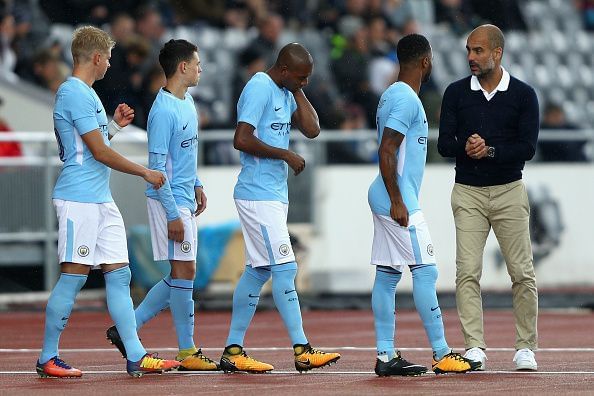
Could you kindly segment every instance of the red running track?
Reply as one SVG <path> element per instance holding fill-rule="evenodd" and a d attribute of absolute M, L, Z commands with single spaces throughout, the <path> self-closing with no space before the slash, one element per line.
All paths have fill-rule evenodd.
<path fill-rule="evenodd" d="M 125 362 L 105 339 L 104 331 L 111 323 L 107 312 L 74 312 L 62 336 L 61 357 L 85 373 L 81 379 L 39 379 L 33 370 L 42 341 L 43 312 L 0 313 L 0 394 L 82 394 L 208 394 L 308 395 L 443 394 L 548 394 L 594 394 L 594 314 L 585 311 L 541 312 L 539 319 L 540 351 L 536 353 L 540 371 L 533 373 L 517 373 L 512 364 L 514 335 L 513 317 L 510 311 L 485 311 L 485 324 L 489 358 L 487 371 L 455 375 L 427 375 L 405 379 L 401 377 L 379 378 L 372 373 L 375 359 L 373 319 L 371 311 L 313 311 L 304 313 L 304 323 L 307 335 L 312 345 L 338 351 L 343 355 L 337 365 L 301 375 L 294 370 L 289 338 L 276 311 L 257 312 L 247 335 L 245 346 L 248 353 L 275 366 L 275 372 L 260 375 L 211 373 L 198 375 L 173 373 L 132 378 L 125 373 Z M 398 312 L 397 344 L 406 358 L 417 363 L 431 365 L 431 353 L 418 315 L 412 311 Z M 230 312 L 208 312 L 196 314 L 196 339 L 207 355 L 215 359 L 219 358 L 226 339 L 230 316 Z M 142 341 L 149 351 L 160 351 L 161 356 L 172 358 L 175 354 L 176 339 L 169 312 L 163 312 L 140 331 Z M 444 311 L 447 338 L 449 345 L 459 350 L 464 345 L 455 311 Z"/>

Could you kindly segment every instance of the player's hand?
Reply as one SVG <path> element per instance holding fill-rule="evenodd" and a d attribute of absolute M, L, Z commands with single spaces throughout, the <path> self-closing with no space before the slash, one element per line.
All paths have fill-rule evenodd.
<path fill-rule="evenodd" d="M 305 159 L 303 158 L 299 155 L 293 152 L 288 150 L 287 153 L 286 158 L 284 159 L 287 164 L 293 169 L 295 175 L 297 175 L 303 171 L 305 167 Z"/>
<path fill-rule="evenodd" d="M 168 222 L 168 238 L 175 241 L 179 243 L 183 242 L 184 238 L 184 227 L 183 222 L 180 217 L 176 219 Z"/>
<path fill-rule="evenodd" d="M 466 154 L 470 157 L 474 159 L 478 159 L 482 158 L 486 156 L 487 148 L 485 141 L 481 136 L 475 133 L 468 138 L 466 142 L 465 147 Z"/>
<path fill-rule="evenodd" d="M 124 103 L 120 103 L 117 107 L 114 113 L 113 119 L 120 127 L 124 127 L 130 124 L 134 117 L 134 111 L 131 107 Z"/>
<path fill-rule="evenodd" d="M 207 204 L 207 198 L 204 192 L 203 187 L 195 187 L 196 211 L 195 209 L 194 215 L 197 216 L 201 214 L 206 208 Z"/>
<path fill-rule="evenodd" d="M 146 173 L 143 177 L 148 183 L 152 184 L 154 189 L 158 189 L 164 185 L 165 181 L 165 177 L 163 173 L 159 171 L 148 169 L 147 169 Z"/>
<path fill-rule="evenodd" d="M 406 207 L 403 202 L 392 203 L 390 210 L 390 214 L 391 218 L 395 220 L 400 226 L 404 227 L 408 227 L 409 216 L 408 215 L 408 211 Z"/>

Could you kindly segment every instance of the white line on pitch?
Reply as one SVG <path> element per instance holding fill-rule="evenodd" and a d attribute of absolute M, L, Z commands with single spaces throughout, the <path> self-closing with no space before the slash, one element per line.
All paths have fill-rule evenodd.
<path fill-rule="evenodd" d="M 486 371 L 466 373 L 468 375 L 510 374 L 517 375 L 594 375 L 594 371 L 510 371 L 500 370 L 498 371 Z M 376 375 L 371 371 L 321 371 L 309 372 L 305 374 L 301 374 L 294 371 L 274 371 L 260 375 L 266 376 L 275 375 L 329 375 L 365 375 L 363 376 Z M 239 373 L 225 374 L 221 372 L 181 372 L 172 371 L 162 375 L 202 376 L 233 375 L 253 375 L 246 373 Z M 111 370 L 89 371 L 84 370 L 82 375 L 102 375 L 125 374 L 125 371 Z M 36 371 L 0 371 L 0 375 L 36 375 Z M 427 373 L 421 377 L 433 376 L 435 374 Z M 150 376 L 155 374 L 146 374 Z"/>
<path fill-rule="evenodd" d="M 119 352 L 115 347 L 113 348 L 66 348 L 60 349 L 61 352 L 68 353 L 103 352 Z M 589 353 L 594 352 L 594 348 L 581 348 L 570 347 L 566 348 L 539 348 L 537 352 L 585 352 Z M 322 346 L 317 348 L 324 350 L 364 351 L 375 351 L 376 347 L 353 347 L 349 346 L 331 347 Z M 26 353 L 41 352 L 40 348 L 1 348 L 0 353 Z M 250 351 L 292 351 L 292 347 L 247 347 L 246 349 Z M 488 352 L 515 352 L 515 348 L 488 348 Z M 172 351 L 177 352 L 179 348 L 165 347 L 150 347 L 149 349 L 157 351 Z M 405 348 L 397 348 L 402 351 L 420 351 L 422 352 L 431 351 L 431 348 Z M 221 351 L 223 347 L 216 348 L 212 347 L 202 347 L 202 351 Z M 463 347 L 458 347 L 454 350 L 463 350 Z"/>

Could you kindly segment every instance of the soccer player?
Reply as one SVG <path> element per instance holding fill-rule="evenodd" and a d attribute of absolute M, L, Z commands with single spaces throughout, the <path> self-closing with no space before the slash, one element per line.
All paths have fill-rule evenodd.
<path fill-rule="evenodd" d="M 205 210 L 207 201 L 202 184 L 197 175 L 198 117 L 192 96 L 187 92 L 188 88 L 198 84 L 202 70 L 197 46 L 185 40 L 169 40 L 160 51 L 159 60 L 166 77 L 166 84 L 158 93 L 150 111 L 148 121 L 149 168 L 165 175 L 165 185 L 156 191 L 148 185 L 146 191 L 153 255 L 155 260 L 170 260 L 171 273 L 152 288 L 135 311 L 137 329 L 165 308 L 170 307 L 177 335 L 179 351 L 176 360 L 181 362 L 180 370 L 205 371 L 218 370 L 218 365 L 200 352 L 194 345 L 194 312 L 193 285 L 196 271 L 197 235 L 197 216 Z M 126 357 L 126 351 L 115 326 L 107 330 L 107 337 Z"/>
<path fill-rule="evenodd" d="M 395 348 L 395 291 L 405 265 L 410 268 L 413 280 L 413 298 L 433 351 L 432 369 L 436 373 L 463 372 L 472 370 L 479 365 L 452 351 L 447 344 L 435 286 L 438 273 L 431 238 L 418 199 L 426 161 L 428 129 L 426 115 L 418 95 L 422 82 L 428 81 L 432 68 L 432 50 L 426 38 L 418 33 L 402 37 L 397 46 L 397 54 L 400 65 L 398 80 L 383 93 L 378 104 L 377 115 L 380 172 L 369 188 L 368 199 L 374 221 L 374 233 L 371 257 L 371 264 L 376 266 L 376 275 L 372 295 L 372 304 L 375 326 L 377 354 L 375 373 L 380 376 L 403 375 L 421 375 L 427 371 L 427 367 L 406 361 Z"/>
<path fill-rule="evenodd" d="M 134 111 L 124 103 L 116 108 L 113 120 L 108 123 L 104 107 L 92 87 L 94 82 L 103 78 L 110 65 L 111 50 L 115 44 L 108 34 L 94 27 L 86 26 L 74 30 L 71 50 L 74 62 L 73 75 L 59 87 L 56 96 L 53 117 L 60 158 L 64 163 L 53 193 L 53 202 L 57 213 L 59 230 L 58 251 L 62 273 L 50 296 L 47 306 L 43 347 L 35 369 L 41 377 L 80 377 L 82 372 L 64 362 L 58 355 L 59 338 L 70 316 L 76 296 L 84 284 L 91 269 L 100 266 L 104 274 L 108 309 L 128 352 L 127 371 L 131 376 L 140 376 L 146 373 L 165 371 L 178 366 L 179 362 L 160 359 L 148 354 L 138 339 L 129 285 L 131 278 L 123 219 L 112 198 L 109 186 L 110 168 L 126 173 L 143 177 L 153 188 L 159 189 L 166 179 L 160 172 L 149 169 L 130 161 L 110 148 L 110 139 L 123 127 L 128 125 L 134 117 Z"/>
<path fill-rule="evenodd" d="M 315 138 L 320 132 L 318 115 L 302 91 L 313 71 L 313 58 L 301 44 L 291 43 L 282 48 L 274 65 L 265 72 L 259 72 L 252 77 L 243 90 L 237 105 L 238 121 L 234 138 L 234 147 L 240 151 L 242 168 L 234 191 L 234 196 L 242 228 L 246 253 L 246 266 L 234 292 L 231 325 L 225 348 L 221 360 L 221 368 L 225 371 L 267 372 L 273 369 L 272 365 L 258 361 L 248 356 L 243 349 L 244 337 L 255 312 L 262 286 L 271 276 L 273 297 L 293 344 L 295 367 L 300 372 L 322 367 L 337 361 L 341 356 L 337 353 L 325 353 L 311 347 L 304 333 L 298 297 L 295 287 L 297 267 L 286 224 L 288 208 L 287 178 L 288 166 L 298 175 L 305 168 L 305 159 L 288 149 L 291 125 L 295 125 L 307 138 Z"/>

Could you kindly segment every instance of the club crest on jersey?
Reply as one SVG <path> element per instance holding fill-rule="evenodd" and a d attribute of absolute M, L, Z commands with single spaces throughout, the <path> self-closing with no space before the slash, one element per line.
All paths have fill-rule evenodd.
<path fill-rule="evenodd" d="M 434 249 L 432 244 L 429 244 L 427 247 L 427 253 L 431 256 L 435 255 L 434 254 Z"/>
<path fill-rule="evenodd" d="M 90 251 L 88 247 L 84 245 L 82 245 L 78 247 L 77 252 L 80 257 L 84 257 L 88 256 L 88 255 Z"/>
<path fill-rule="evenodd" d="M 187 241 L 183 241 L 180 247 L 182 252 L 184 253 L 188 253 L 191 249 L 191 243 Z"/>
<path fill-rule="evenodd" d="M 290 252 L 290 247 L 286 244 L 281 244 L 279 248 L 279 253 L 283 256 L 287 256 Z"/>

